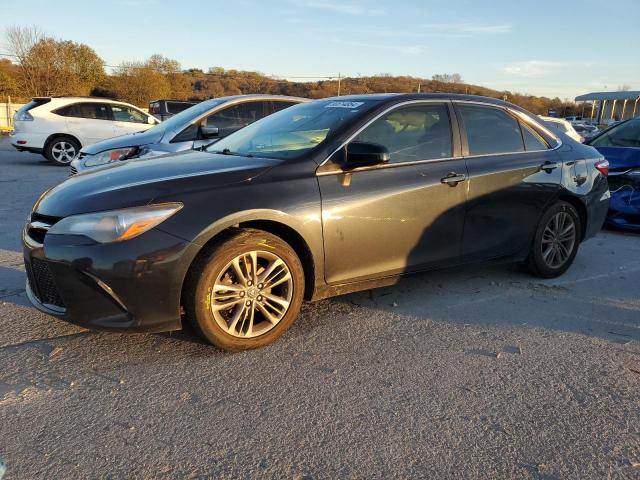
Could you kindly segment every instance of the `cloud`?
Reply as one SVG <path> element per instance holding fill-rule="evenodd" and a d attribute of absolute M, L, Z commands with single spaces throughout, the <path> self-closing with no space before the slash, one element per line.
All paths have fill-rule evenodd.
<path fill-rule="evenodd" d="M 527 61 L 517 62 L 507 65 L 502 68 L 503 72 L 510 75 L 524 77 L 540 77 L 546 75 L 563 67 L 563 63 L 552 61 L 531 60 Z"/>
<path fill-rule="evenodd" d="M 487 35 L 508 34 L 512 32 L 513 28 L 512 24 L 487 24 L 468 22 L 457 22 L 455 23 L 436 23 L 424 24 L 423 28 L 437 31 L 438 33 L 455 35 L 460 36 Z"/>
<path fill-rule="evenodd" d="M 384 14 L 382 10 L 370 7 L 360 3 L 338 1 L 326 0 L 306 0 L 300 4 L 309 8 L 313 8 L 338 13 L 358 16 L 369 15 L 379 15 Z"/>
<path fill-rule="evenodd" d="M 372 43 L 362 42 L 346 41 L 338 39 L 333 39 L 333 42 L 341 45 L 374 50 L 380 50 L 391 51 L 407 55 L 419 55 L 425 52 L 428 48 L 424 45 L 417 44 L 399 45 L 378 44 Z"/>

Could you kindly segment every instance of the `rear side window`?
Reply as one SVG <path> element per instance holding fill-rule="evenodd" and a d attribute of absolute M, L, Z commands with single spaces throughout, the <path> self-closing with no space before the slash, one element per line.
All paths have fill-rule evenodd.
<path fill-rule="evenodd" d="M 528 151 L 540 150 L 544 150 L 549 148 L 549 146 L 543 138 L 529 126 L 522 122 L 520 122 L 525 148 Z"/>
<path fill-rule="evenodd" d="M 426 104 L 417 106 L 401 107 L 387 113 L 375 121 L 358 135 L 353 141 L 381 144 L 385 146 L 390 152 L 390 163 L 396 163 L 444 158 L 452 157 L 451 129 L 447 106 L 442 104 Z"/>
<path fill-rule="evenodd" d="M 296 104 L 296 103 L 292 102 L 282 101 L 272 101 L 271 103 L 272 109 L 270 113 L 274 113 L 289 107 Z"/>
<path fill-rule="evenodd" d="M 230 106 L 209 116 L 206 120 L 206 125 L 210 127 L 217 127 L 220 132 L 220 136 L 225 136 L 250 124 L 264 117 L 269 110 L 269 102 L 259 101 L 257 102 L 247 102 Z"/>
<path fill-rule="evenodd" d="M 469 151 L 469 155 L 479 155 L 521 152 L 525 150 L 519 123 L 516 119 L 500 108 L 471 105 L 457 105 L 466 132 Z"/>
<path fill-rule="evenodd" d="M 69 117 L 90 119 L 111 120 L 111 117 L 108 104 L 102 103 L 92 103 L 84 102 L 70 105 L 58 109 L 53 112 L 59 115 Z"/>

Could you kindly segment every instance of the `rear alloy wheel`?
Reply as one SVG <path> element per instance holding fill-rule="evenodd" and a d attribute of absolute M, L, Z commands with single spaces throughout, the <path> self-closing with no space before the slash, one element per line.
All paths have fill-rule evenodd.
<path fill-rule="evenodd" d="M 200 334 L 215 345 L 225 350 L 236 351 L 260 347 L 272 342 L 286 331 L 298 314 L 302 301 L 304 289 L 304 275 L 300 261 L 291 247 L 278 237 L 258 230 L 247 229 L 239 231 L 218 244 L 208 255 L 196 264 L 190 275 L 186 291 L 185 308 L 187 315 Z"/>
<path fill-rule="evenodd" d="M 45 155 L 48 160 L 59 165 L 69 165 L 79 152 L 80 146 L 77 141 L 69 137 L 57 137 L 50 141 L 46 148 Z"/>
<path fill-rule="evenodd" d="M 566 271 L 572 263 L 577 253 L 579 245 L 581 228 L 580 219 L 574 207 L 569 203 L 561 201 L 550 208 L 543 216 L 537 230 L 528 260 L 528 268 L 534 275 L 546 278 L 557 277 Z"/>

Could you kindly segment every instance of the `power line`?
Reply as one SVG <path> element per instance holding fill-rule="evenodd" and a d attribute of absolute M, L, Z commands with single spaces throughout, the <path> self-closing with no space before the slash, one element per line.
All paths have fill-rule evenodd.
<path fill-rule="evenodd" d="M 267 77 L 273 80 L 281 81 L 285 81 L 289 79 L 295 79 L 338 80 L 346 78 L 339 75 L 333 75 L 329 76 L 325 75 L 308 76 L 290 75 L 281 75 L 263 74 L 256 72 L 262 76 Z M 149 69 L 161 72 L 166 74 L 166 70 L 158 67 L 143 65 L 127 65 L 123 64 L 119 65 L 111 65 L 104 62 L 102 67 L 114 69 Z M 215 72 L 202 72 L 208 76 L 231 77 L 235 74 L 230 74 L 226 72 L 219 73 Z M 21 58 L 18 55 L 0 52 L 0 57 L 8 57 L 17 59 Z M 179 73 L 188 73 L 194 70 L 203 70 L 195 68 L 181 69 Z"/>

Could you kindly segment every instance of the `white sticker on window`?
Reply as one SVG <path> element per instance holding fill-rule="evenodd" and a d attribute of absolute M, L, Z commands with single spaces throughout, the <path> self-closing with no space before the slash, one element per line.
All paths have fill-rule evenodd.
<path fill-rule="evenodd" d="M 325 108 L 339 108 L 354 109 L 362 105 L 363 105 L 364 102 L 360 102 L 338 101 L 334 101 L 325 106 Z"/>

